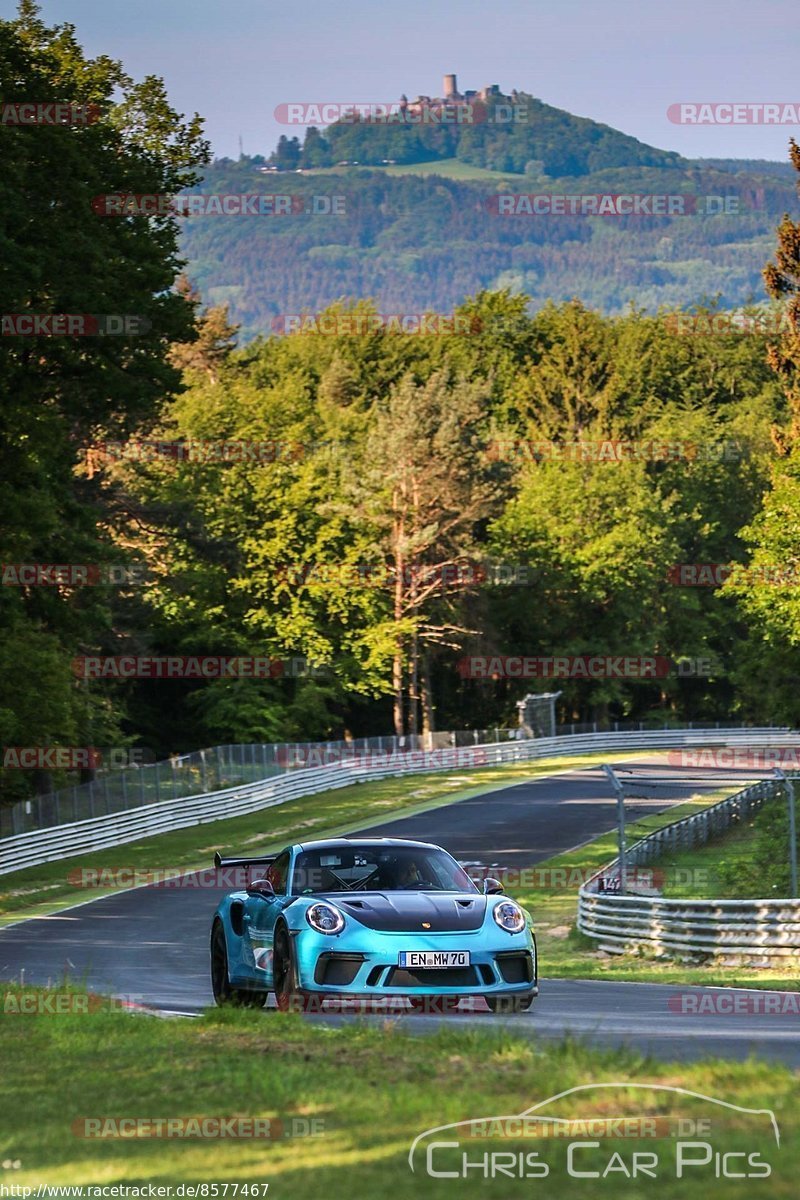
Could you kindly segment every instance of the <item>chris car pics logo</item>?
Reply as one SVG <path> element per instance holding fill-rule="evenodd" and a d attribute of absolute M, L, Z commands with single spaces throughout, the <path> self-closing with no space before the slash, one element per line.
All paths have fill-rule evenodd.
<path fill-rule="evenodd" d="M 414 1138 L 407 1159 L 412 1172 L 435 1179 L 503 1181 L 509 1179 L 566 1178 L 609 1181 L 615 1188 L 632 1181 L 637 1189 L 653 1180 L 683 1177 L 701 1187 L 713 1180 L 756 1180 L 770 1177 L 781 1137 L 773 1110 L 747 1108 L 680 1087 L 627 1081 L 579 1085 L 554 1095 L 518 1113 L 478 1117 L 427 1129 Z"/>

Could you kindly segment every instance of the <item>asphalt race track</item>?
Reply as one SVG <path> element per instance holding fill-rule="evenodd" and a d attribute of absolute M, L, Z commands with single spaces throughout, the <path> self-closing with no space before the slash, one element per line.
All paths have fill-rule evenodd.
<path fill-rule="evenodd" d="M 0 979 L 54 985 L 68 975 L 90 987 L 163 1011 L 191 1014 L 212 1003 L 208 973 L 208 934 L 220 892 L 207 887 L 143 887 L 99 898 L 53 916 L 25 921 L 0 932 Z M 752 1053 L 800 1067 L 800 995 L 794 1011 L 765 1011 L 765 992 L 596 981 L 547 980 L 545 963 L 540 995 L 530 1012 L 507 1018 L 475 1010 L 444 1017 L 402 1014 L 401 1021 L 416 1030 L 428 1029 L 441 1020 L 481 1025 L 504 1023 L 532 1036 L 556 1038 L 570 1032 L 602 1045 L 628 1044 L 673 1060 L 715 1055 L 742 1059 Z M 591 768 L 533 780 L 364 830 L 370 834 L 416 838 L 441 844 L 462 861 L 506 868 L 528 866 L 584 843 L 615 826 L 615 802 L 608 780 L 599 768 Z M 623 765 L 637 768 L 658 762 L 658 774 L 674 776 L 674 786 L 659 789 L 651 799 L 629 801 L 629 820 L 664 808 L 701 789 L 694 769 L 689 784 L 680 769 L 664 767 L 663 760 L 643 758 Z M 353 1019 L 345 1012 L 326 1013 L 308 1018 L 336 1023 Z M 720 771 L 714 773 L 707 786 L 719 786 Z M 125 846 L 119 848 L 120 865 L 125 866 Z M 67 868 L 81 864 L 73 858 Z"/>

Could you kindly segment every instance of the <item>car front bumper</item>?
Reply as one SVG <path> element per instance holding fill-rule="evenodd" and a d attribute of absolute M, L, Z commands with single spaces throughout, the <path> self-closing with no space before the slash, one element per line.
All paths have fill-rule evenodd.
<path fill-rule="evenodd" d="M 294 931 L 293 937 L 299 987 L 305 992 L 367 996 L 391 995 L 446 996 L 535 994 L 538 990 L 536 945 L 534 936 L 528 929 L 517 935 L 484 929 L 468 934 L 377 933 L 348 927 L 339 935 L 324 935 L 310 929 Z M 471 954 L 469 967 L 407 970 L 398 966 L 400 952 L 466 950 Z"/>

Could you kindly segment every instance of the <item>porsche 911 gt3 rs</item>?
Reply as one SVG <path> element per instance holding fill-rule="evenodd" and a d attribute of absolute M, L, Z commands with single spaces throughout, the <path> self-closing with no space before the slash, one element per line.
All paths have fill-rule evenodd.
<path fill-rule="evenodd" d="M 460 998 L 482 996 L 493 1011 L 511 1012 L 527 1009 L 538 992 L 536 944 L 529 912 L 503 894 L 500 883 L 486 879 L 480 891 L 457 861 L 439 846 L 420 842 L 377 838 L 342 838 L 291 845 L 272 858 L 214 859 L 218 868 L 239 867 L 254 873 L 246 889 L 227 894 L 216 910 L 211 931 L 211 977 L 215 1001 L 261 1006 L 273 991 L 279 1008 L 307 1007 L 310 1000 L 328 997 L 405 997 L 418 1008 L 435 1000 L 444 1008 L 456 1007 Z"/>

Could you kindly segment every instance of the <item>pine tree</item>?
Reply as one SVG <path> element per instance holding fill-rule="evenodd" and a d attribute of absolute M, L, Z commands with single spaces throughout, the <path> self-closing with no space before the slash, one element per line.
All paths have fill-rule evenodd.
<path fill-rule="evenodd" d="M 170 350 L 170 362 L 181 370 L 202 370 L 213 384 L 218 381 L 220 368 L 235 347 L 239 326 L 230 323 L 228 305 L 207 307 L 196 319 L 196 336 L 191 341 L 176 343 Z M 185 275 L 180 275 L 175 289 L 197 311 L 201 303 L 200 295 Z"/>
<path fill-rule="evenodd" d="M 776 440 L 779 450 L 784 453 L 788 452 L 790 445 L 800 439 L 800 223 L 793 222 L 787 213 L 778 228 L 778 244 L 774 262 L 770 262 L 763 272 L 766 288 L 770 296 L 777 300 L 788 300 L 785 312 L 786 326 L 781 343 L 770 346 L 768 357 L 770 364 L 781 378 L 791 407 L 793 419 L 788 439 L 779 432 Z M 800 172 L 800 147 L 795 140 L 790 140 L 790 159 L 796 171 Z"/>

